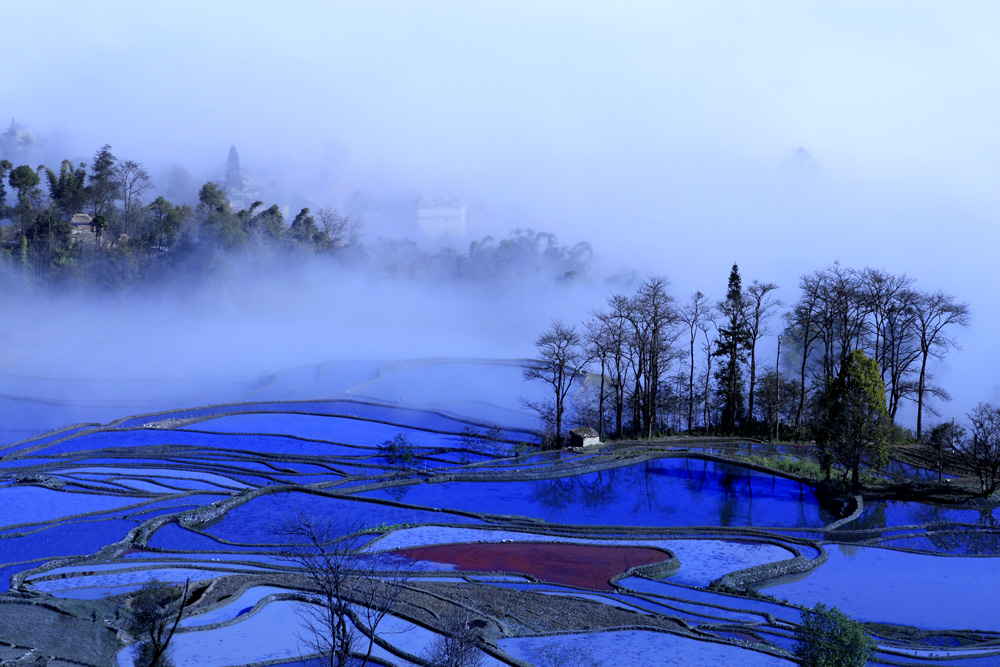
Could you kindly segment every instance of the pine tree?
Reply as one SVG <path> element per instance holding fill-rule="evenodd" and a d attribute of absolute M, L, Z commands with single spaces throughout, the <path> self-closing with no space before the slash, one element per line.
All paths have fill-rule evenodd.
<path fill-rule="evenodd" d="M 93 218 L 106 213 L 106 217 L 112 215 L 111 205 L 117 197 L 117 186 L 115 174 L 115 168 L 117 161 L 111 150 L 111 146 L 106 144 L 95 154 L 88 177 L 87 193 L 93 208 Z"/>
<path fill-rule="evenodd" d="M 717 305 L 720 316 L 716 346 L 712 356 L 722 357 L 723 362 L 716 376 L 719 394 L 722 398 L 721 428 L 723 433 L 732 434 L 744 419 L 744 385 L 742 369 L 750 340 L 747 328 L 746 312 L 738 266 L 734 263 L 730 275 L 726 299 Z"/>
<path fill-rule="evenodd" d="M 225 180 L 225 188 L 227 192 L 231 193 L 242 190 L 243 182 L 239 157 L 235 145 L 232 145 L 229 150 Z"/>

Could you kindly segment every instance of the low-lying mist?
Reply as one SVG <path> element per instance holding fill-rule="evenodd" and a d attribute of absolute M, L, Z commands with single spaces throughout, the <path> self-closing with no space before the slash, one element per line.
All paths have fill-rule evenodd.
<path fill-rule="evenodd" d="M 111 292 L 72 285 L 27 283 L 14 270 L 5 269 L 0 304 L 4 316 L 0 324 L 0 405 L 6 428 L 35 431 L 82 421 L 98 421 L 156 409 L 192 407 L 200 394 L 216 402 L 227 399 L 217 388 L 227 383 L 250 384 L 270 374 L 329 361 L 359 360 L 380 361 L 430 357 L 493 359 L 530 357 L 535 336 L 553 318 L 578 319 L 605 289 L 587 278 L 558 282 L 547 276 L 531 281 L 518 279 L 503 286 L 405 276 L 377 275 L 370 265 L 344 267 L 327 256 L 238 254 L 219 258 L 209 274 L 141 285 L 131 290 Z"/>
<path fill-rule="evenodd" d="M 205 182 L 226 180 L 230 146 L 238 147 L 247 193 L 282 212 L 285 230 L 302 207 L 336 209 L 360 222 L 365 257 L 243 252 L 218 254 L 165 253 L 145 278 L 134 280 L 126 252 L 93 267 L 57 252 L 47 232 L 31 238 L 39 273 L 56 265 L 77 277 L 41 287 L 10 271 L 0 275 L 0 369 L 8 395 L 34 393 L 39 399 L 106 390 L 67 381 L 41 390 L 32 378 L 206 378 L 228 373 L 249 376 L 326 359 L 438 356 L 524 357 L 533 354 L 533 340 L 554 316 L 579 325 L 614 292 L 629 293 L 647 276 L 664 276 L 678 304 L 700 290 L 712 304 L 723 298 L 731 265 L 739 264 L 744 281 L 774 282 L 786 308 L 800 297 L 799 279 L 833 263 L 909 276 L 921 291 L 942 290 L 970 307 L 970 327 L 954 331 L 957 345 L 931 372 L 954 400 L 936 403 L 941 419 L 962 418 L 978 400 L 1000 400 L 1000 353 L 994 341 L 1000 306 L 987 277 L 1000 243 L 996 189 L 1000 150 L 998 99 L 984 83 L 995 76 L 997 11 L 990 3 L 918 6 L 734 2 L 724 9 L 703 3 L 539 3 L 381 2 L 264 6 L 241 12 L 187 0 L 125 12 L 115 3 L 100 1 L 43 13 L 27 2 L 7 8 L 9 52 L 33 54 L 29 63 L 8 69 L 1 101 L 5 157 L 16 166 L 90 165 L 98 147 L 109 143 L 118 157 L 145 165 L 153 182 L 140 203 L 160 197 L 195 210 Z M 494 245 L 525 228 L 554 233 L 569 250 L 586 241 L 594 253 L 588 270 L 484 272 L 469 245 L 492 235 Z M 467 233 L 442 244 L 416 230 L 415 208 L 418 199 L 465 201 Z M 783 322 L 773 318 L 760 355 L 771 360 Z M 127 222 L 131 250 L 171 245 L 137 235 Z M 19 258 L 10 223 L 4 236 L 12 264 Z M 112 294 L 79 289 L 78 283 L 104 284 Z"/>

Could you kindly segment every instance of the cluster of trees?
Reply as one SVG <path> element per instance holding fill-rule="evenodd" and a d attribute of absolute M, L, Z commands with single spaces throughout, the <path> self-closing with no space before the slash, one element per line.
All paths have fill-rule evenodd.
<path fill-rule="evenodd" d="M 775 318 L 784 304 L 777 296 L 778 285 L 755 280 L 745 288 L 737 265 L 732 266 L 724 299 L 714 303 L 700 290 L 681 303 L 668 293 L 666 279 L 649 277 L 633 294 L 615 294 L 580 328 L 555 321 L 535 342 L 539 357 L 524 373 L 526 380 L 542 380 L 550 386 L 543 400 L 530 402 L 559 442 L 566 421 L 596 426 L 603 437 L 643 436 L 680 431 L 733 435 L 814 439 L 822 445 L 825 466 L 838 462 L 856 477 L 861 461 L 881 459 L 900 405 L 909 400 L 917 407 L 917 438 L 922 436 L 924 411 L 932 411 L 929 398 L 947 399 L 947 391 L 933 383 L 930 364 L 955 347 L 954 328 L 968 324 L 969 308 L 941 291 L 926 292 L 914 288 L 914 279 L 874 269 L 853 270 L 836 264 L 800 278 L 800 295 L 783 314 L 784 327 L 775 328 Z M 778 348 L 772 365 L 761 360 L 761 341 L 772 334 Z"/>
<path fill-rule="evenodd" d="M 893 421 L 900 406 L 907 401 L 915 403 L 917 411 L 916 436 L 923 437 L 923 411 L 932 410 L 928 398 L 948 399 L 947 391 L 933 383 L 929 362 L 942 358 L 955 346 L 954 327 L 968 325 L 969 307 L 940 291 L 925 291 L 914 288 L 914 279 L 874 269 L 855 270 L 835 265 L 800 278 L 801 295 L 786 315 L 785 339 L 795 347 L 799 358 L 798 380 L 800 389 L 794 424 L 797 433 L 802 434 L 807 416 L 807 398 L 825 395 L 851 352 L 861 349 L 877 364 L 880 377 L 886 389 L 886 408 Z"/>
<path fill-rule="evenodd" d="M 358 224 L 330 208 L 321 208 L 314 216 L 308 208 L 302 209 L 288 225 L 277 205 L 264 209 L 259 201 L 240 211 L 231 211 L 227 189 L 210 181 L 201 188 L 198 206 L 175 205 L 162 196 L 146 201 L 154 183 L 145 167 L 140 162 L 116 157 L 107 144 L 96 153 L 90 165 L 63 160 L 58 173 L 43 165 L 36 168 L 0 160 L 0 219 L 9 218 L 11 223 L 1 239 L 5 257 L 13 256 L 27 273 L 48 277 L 74 277 L 91 279 L 103 285 L 130 282 L 173 259 L 241 248 L 256 242 L 320 252 L 347 245 L 357 240 Z M 92 237 L 85 240 L 73 237 L 73 215 L 86 213 L 91 218 L 89 226 Z M 12 188 L 13 202 L 9 204 L 4 181 Z"/>
<path fill-rule="evenodd" d="M 538 281 L 566 283 L 586 274 L 594 253 L 589 243 L 581 242 L 571 246 L 561 244 L 554 234 L 526 229 L 515 229 L 507 238 L 497 239 L 491 236 L 470 243 L 468 250 L 464 252 L 448 247 L 430 251 L 407 239 L 379 239 L 362 247 L 355 248 L 357 258 L 366 262 L 380 274 L 410 280 L 439 281 L 457 281 L 487 287 L 498 287 L 513 284 L 532 284 Z"/>
<path fill-rule="evenodd" d="M 573 278 L 585 272 L 593 254 L 588 243 L 562 246 L 554 235 L 518 229 L 507 239 L 487 237 L 471 244 L 466 254 L 447 247 L 430 253 L 410 241 L 380 239 L 368 245 L 361 244 L 360 221 L 331 207 L 304 208 L 288 221 L 279 206 L 256 201 L 233 207 L 231 201 L 245 202 L 246 196 L 235 148 L 231 149 L 223 183 L 208 182 L 199 190 L 198 205 L 178 205 L 161 196 L 153 197 L 154 184 L 144 164 L 115 156 L 107 144 L 95 153 L 90 165 L 63 160 L 57 172 L 45 166 L 15 165 L 0 159 L 0 221 L 10 219 L 5 228 L 0 228 L 0 260 L 16 263 L 29 276 L 79 280 L 105 286 L 127 286 L 144 279 L 156 279 L 179 269 L 189 272 L 208 266 L 219 253 L 266 249 L 270 252 L 333 254 L 354 263 L 365 262 L 381 274 L 406 278 L 466 279 L 480 283 L 501 283 L 512 279 Z M 84 213 L 90 216 L 90 236 L 73 235 L 72 216 Z"/>
<path fill-rule="evenodd" d="M 946 422 L 936 425 L 931 431 L 928 441 L 938 454 L 940 475 L 940 461 L 946 455 L 954 455 L 957 459 L 957 464 L 979 481 L 980 491 L 984 496 L 988 496 L 1000 489 L 1000 406 L 985 402 L 980 402 L 967 414 L 968 428 L 954 422 Z"/>

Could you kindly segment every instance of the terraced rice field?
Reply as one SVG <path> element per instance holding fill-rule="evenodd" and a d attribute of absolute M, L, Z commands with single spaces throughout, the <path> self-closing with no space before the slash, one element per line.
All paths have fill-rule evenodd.
<path fill-rule="evenodd" d="M 593 664 L 788 665 L 801 608 L 823 601 L 873 625 L 880 647 L 873 664 L 1000 665 L 1000 623 L 993 598 L 1000 571 L 993 514 L 912 503 L 874 503 L 845 518 L 824 509 L 808 484 L 738 466 L 708 451 L 720 443 L 688 441 L 531 455 L 533 418 L 516 401 L 525 390 L 517 362 L 425 360 L 387 364 L 323 366 L 323 373 L 295 370 L 242 393 L 238 402 L 116 418 L 0 445 L 0 648 L 13 653 L 45 639 L 25 619 L 70 608 L 77 622 L 66 633 L 94 633 L 93 647 L 77 650 L 50 643 L 57 663 L 131 665 L 131 649 L 114 637 L 130 595 L 149 580 L 190 585 L 193 595 L 173 644 L 175 665 L 298 664 L 313 652 L 302 638 L 302 615 L 315 608 L 300 563 L 290 558 L 287 526 L 306 516 L 364 532 L 353 543 L 358 564 L 393 563 L 381 576 L 406 578 L 401 602 L 377 628 L 373 654 L 383 665 L 422 664 L 449 614 L 463 608 L 475 623 L 486 665 L 542 664 L 552 652 L 585 657 Z M 413 461 L 387 461 L 378 447 L 399 434 L 413 444 Z M 366 649 L 370 630 L 359 607 L 354 628 Z M 469 437 L 499 425 L 500 440 Z"/>

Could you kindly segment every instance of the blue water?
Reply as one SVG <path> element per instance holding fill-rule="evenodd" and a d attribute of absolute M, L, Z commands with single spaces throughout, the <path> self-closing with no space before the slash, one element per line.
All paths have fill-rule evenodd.
<path fill-rule="evenodd" d="M 184 430 L 220 433 L 272 433 L 318 440 L 323 440 L 362 447 L 376 447 L 402 433 L 416 447 L 457 447 L 461 444 L 458 437 L 414 429 L 403 426 L 350 418 L 294 414 L 258 414 L 254 413 L 225 416 L 187 426 Z"/>
<path fill-rule="evenodd" d="M 186 418 L 231 415 L 239 413 L 266 413 L 308 415 L 324 415 L 334 417 L 349 417 L 385 422 L 401 426 L 440 431 L 461 432 L 469 427 L 481 429 L 487 426 L 478 422 L 436 412 L 345 400 L 281 403 L 261 403 L 234 405 L 183 411 L 169 415 L 161 415 L 156 417 L 129 419 L 116 425 L 121 428 L 140 426 L 151 421 L 180 417 Z M 534 436 L 532 432 L 515 429 L 504 429 L 504 435 L 508 438 L 519 440 Z M 273 433 L 282 432 L 278 429 L 270 428 L 265 432 Z"/>
<path fill-rule="evenodd" d="M 784 478 L 752 472 L 736 466 L 689 458 L 671 458 L 654 460 L 613 469 L 550 480 L 514 482 L 462 482 L 416 485 L 407 492 L 405 502 L 424 506 L 534 517 L 561 524 L 650 526 L 741 526 L 818 527 L 835 520 L 829 513 L 821 509 L 811 488 Z M 388 490 L 376 490 L 361 495 L 383 498 L 390 498 Z"/>
<path fill-rule="evenodd" d="M 124 519 L 107 519 L 94 521 L 62 523 L 12 540 L 0 540 L 0 563 L 78 555 L 88 555 L 97 551 L 104 546 L 121 540 L 137 523 Z M 9 578 L 14 572 L 31 567 L 20 567 L 0 575 L 0 591 L 8 590 L 9 586 Z"/>
<path fill-rule="evenodd" d="M 679 598 L 697 604 L 715 605 L 731 609 L 764 613 L 768 613 L 776 618 L 797 624 L 802 613 L 797 609 L 773 602 L 755 599 L 745 599 L 711 591 L 682 586 L 665 581 L 652 580 L 639 577 L 630 577 L 617 581 L 618 585 L 639 591 L 663 596 Z"/>
<path fill-rule="evenodd" d="M 955 522 L 991 526 L 1000 524 L 993 509 L 987 509 L 982 511 L 971 509 L 957 509 L 909 501 L 871 501 L 865 503 L 861 516 L 856 520 L 842 525 L 840 530 L 880 530 L 900 526 L 912 526 L 937 522 Z"/>
<path fill-rule="evenodd" d="M 996 585 L 1000 568 L 1000 560 L 993 558 L 953 557 L 916 554 L 880 548 L 836 545 L 828 547 L 829 561 L 801 579 L 782 581 L 768 586 L 762 591 L 794 603 L 810 607 L 819 602 L 833 606 L 862 621 L 892 622 L 927 629 L 947 629 L 1000 630 L 1000 616 L 996 607 Z"/>
<path fill-rule="evenodd" d="M 7 592 L 10 588 L 10 580 L 16 573 L 35 568 L 43 563 L 41 561 L 36 563 L 4 564 L 0 562 L 0 593 Z M 18 553 L 13 555 L 17 557 Z M 6 555 L 4 558 L 10 557 Z"/>
<path fill-rule="evenodd" d="M 925 536 L 896 538 L 879 542 L 880 546 L 922 550 L 951 555 L 967 555 L 1000 556 L 1000 534 L 974 531 L 942 532 L 929 532 Z"/>
<path fill-rule="evenodd" d="M 235 551 L 248 547 L 241 547 L 222 543 L 209 537 L 186 529 L 174 523 L 169 523 L 158 529 L 151 537 L 148 542 L 149 547 L 177 551 Z"/>
<path fill-rule="evenodd" d="M 57 440 L 69 437 L 84 430 L 95 427 L 92 425 L 85 425 L 68 428 L 34 437 L 15 445 L 0 446 L 0 456 L 2 456 Z"/>
<path fill-rule="evenodd" d="M 362 456 L 366 454 L 366 450 L 327 443 L 306 441 L 288 437 L 267 435 L 233 435 L 177 430 L 151 429 L 133 429 L 125 431 L 104 431 L 85 434 L 54 445 L 42 448 L 37 454 L 48 455 L 110 448 L 145 447 L 164 445 L 185 446 L 195 448 L 267 453 L 296 454 L 315 456 Z"/>
<path fill-rule="evenodd" d="M 122 495 L 118 496 L 83 493 L 73 493 L 34 486 L 0 487 L 0 527 L 54 520 L 66 516 L 95 512 L 101 512 L 141 503 L 142 499 Z"/>
<path fill-rule="evenodd" d="M 271 544 L 282 541 L 275 536 L 275 530 L 284 523 L 302 516 L 327 518 L 337 527 L 352 527 L 360 524 L 367 527 L 405 523 L 476 523 L 475 519 L 448 513 L 402 508 L 358 500 L 332 498 L 304 493 L 274 493 L 258 497 L 232 510 L 218 523 L 206 529 L 206 533 L 237 543 L 250 543 Z"/>
<path fill-rule="evenodd" d="M 474 519 L 429 508 L 440 508 L 533 517 L 553 523 L 613 526 L 771 526 L 778 532 L 830 539 L 815 530 L 836 519 L 820 508 L 811 488 L 786 479 L 696 458 L 671 458 L 545 481 L 504 482 L 501 470 L 491 482 L 418 483 L 362 494 L 421 506 L 405 509 L 366 501 L 295 493 L 268 494 L 237 508 L 202 534 L 169 523 L 154 534 L 149 545 L 178 553 L 136 552 L 126 562 L 150 562 L 178 557 L 192 562 L 248 560 L 266 565 L 275 557 L 251 553 L 269 549 L 251 544 L 278 544 L 273 528 L 301 513 L 356 524 L 476 523 Z M 326 401 L 297 404 L 259 403 L 256 408 L 276 413 L 232 416 L 233 409 L 254 409 L 251 405 L 176 412 L 225 415 L 184 430 L 145 429 L 47 434 L 23 446 L 50 443 L 29 460 L 0 462 L 4 475 L 26 465 L 48 463 L 48 474 L 63 475 L 72 467 L 91 469 L 72 473 L 98 484 L 105 475 L 150 476 L 170 475 L 154 466 L 212 472 L 262 486 L 283 478 L 298 482 L 338 481 L 344 479 L 317 462 L 360 477 L 384 475 L 373 447 L 401 431 L 438 461 L 420 465 L 427 471 L 464 461 L 461 452 L 430 453 L 465 444 L 458 438 L 418 430 L 422 428 L 460 432 L 469 422 L 430 412 L 347 401 Z M 829 546 L 831 560 L 807 576 L 779 583 L 762 591 L 808 606 L 821 600 L 861 619 L 911 624 L 924 628 L 1000 629 L 995 599 L 1000 560 L 916 555 L 884 549 Z M 11 574 L 40 564 L 12 565 L 17 561 L 90 554 L 122 537 L 140 521 L 216 501 L 228 493 L 205 493 L 132 507 L 143 500 L 126 496 L 76 494 L 33 487 L 2 485 L 0 489 L 0 590 L 6 590 Z M 864 530 L 898 536 L 885 544 L 951 554 L 1000 554 L 1000 535 L 985 531 L 943 529 L 942 521 L 996 529 L 997 513 L 936 507 L 915 502 L 868 503 L 860 519 L 845 525 L 843 531 Z M 631 578 L 627 585 L 682 601 L 640 602 L 624 593 L 611 595 L 616 602 L 639 604 L 654 613 L 672 614 L 700 624 L 715 615 L 738 621 L 767 612 L 792 624 L 799 621 L 798 609 L 759 600 L 746 600 L 668 583 Z M 373 394 L 387 395 L 397 390 L 416 395 L 432 367 L 396 368 L 373 388 Z M 483 398 L 462 387 L 444 384 L 434 387 L 421 399 L 445 413 Z M 596 455 L 546 453 L 526 458 L 513 466 L 525 468 Z M 1 526 L 28 521 L 51 526 L 15 540 Z M 183 445 L 172 459 L 142 459 L 143 448 L 161 445 Z M 283 473 L 265 464 L 277 454 L 316 456 L 315 462 L 275 462 L 275 467 L 295 470 Z M 486 411 L 502 414 L 509 400 L 487 393 Z M 948 665 L 1000 665 L 1000 658 L 943 661 Z M 273 435 L 240 436 L 232 433 L 205 433 L 212 430 L 256 430 Z M 98 511 L 98 520 L 65 520 L 65 515 Z M 785 647 L 791 641 L 761 628 L 769 640 Z M 304 437 L 367 445 L 356 447 L 308 441 Z M 926 525 L 930 530 L 900 530 L 904 525 Z M 138 417 L 125 423 L 141 424 L 158 419 Z M 384 425 L 343 415 L 393 422 Z M 898 662 L 919 664 L 927 661 L 892 658 Z M 92 469 L 102 462 L 119 470 Z M 352 479 L 337 490 L 357 484 Z"/>
<path fill-rule="evenodd" d="M 25 458 L 23 459 L 15 459 L 0 461 L 0 469 L 5 469 L 20 468 L 30 466 L 43 465 L 52 463 L 51 459 L 41 458 Z"/>

